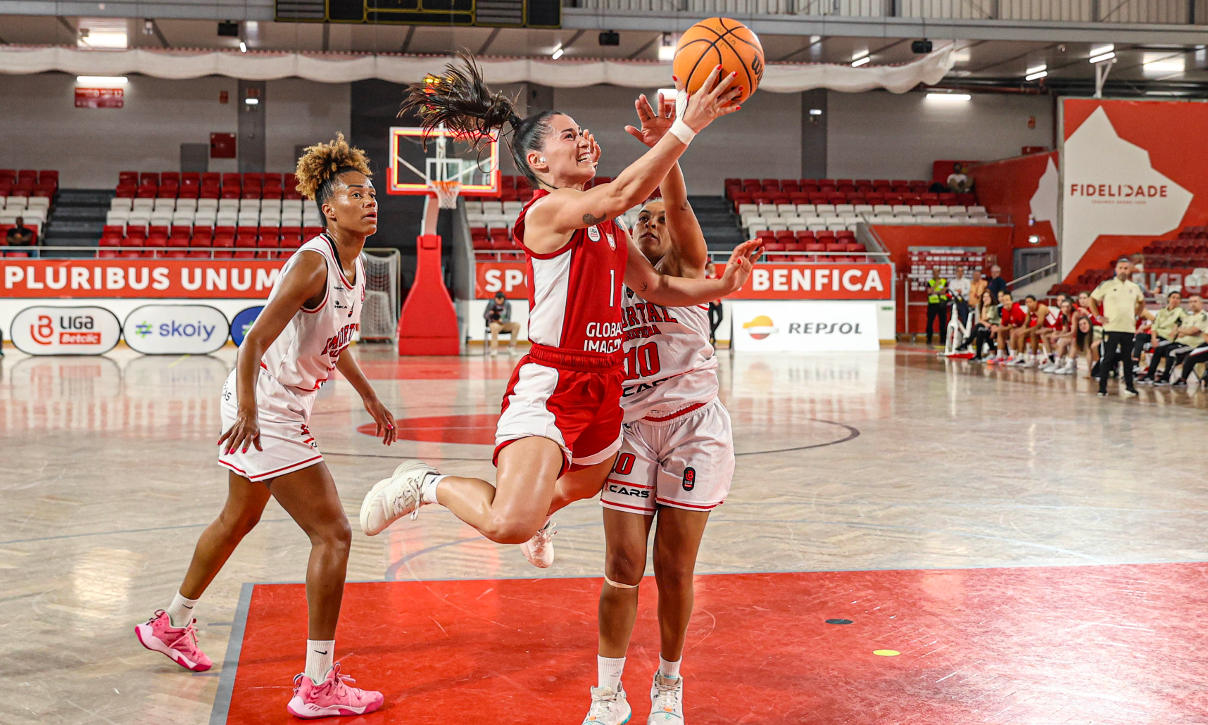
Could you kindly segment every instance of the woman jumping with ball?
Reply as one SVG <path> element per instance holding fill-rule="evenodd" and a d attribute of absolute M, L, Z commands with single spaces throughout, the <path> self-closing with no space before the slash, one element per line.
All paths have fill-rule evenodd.
<path fill-rule="evenodd" d="M 714 120 L 737 110 L 733 73 L 723 78 L 716 67 L 663 138 L 610 182 L 584 189 L 595 173 L 600 150 L 589 133 L 566 114 L 546 110 L 520 119 L 511 100 L 488 89 L 472 56 L 463 53 L 457 63 L 413 86 L 403 107 L 417 109 L 427 130 L 442 125 L 475 142 L 497 132 L 508 133 L 513 162 L 538 189 L 514 225 L 513 236 L 525 251 L 530 283 L 529 337 L 533 347 L 514 370 L 505 393 L 495 439 L 496 482 L 441 474 L 421 461 L 406 461 L 370 491 L 362 503 L 360 522 L 366 534 L 373 535 L 425 504 L 440 503 L 493 542 L 519 544 L 531 563 L 542 568 L 553 562 L 550 515 L 569 503 L 598 494 L 621 445 L 622 331 L 622 285 L 640 292 L 650 302 L 672 306 L 701 304 L 739 289 L 760 253 L 757 240 L 736 247 L 724 276 L 718 280 L 676 278 L 655 270 L 614 218 L 647 199 L 697 135 Z"/>

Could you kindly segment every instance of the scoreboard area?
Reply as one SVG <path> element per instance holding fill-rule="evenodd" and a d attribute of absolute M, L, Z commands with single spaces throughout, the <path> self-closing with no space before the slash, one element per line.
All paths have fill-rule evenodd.
<path fill-rule="evenodd" d="M 276 0 L 276 20 L 282 21 L 423 25 L 443 25 L 472 27 L 561 28 L 561 0 Z"/>

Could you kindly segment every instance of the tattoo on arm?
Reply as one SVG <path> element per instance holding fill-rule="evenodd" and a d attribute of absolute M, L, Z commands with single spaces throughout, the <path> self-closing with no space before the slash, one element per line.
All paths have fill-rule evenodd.
<path fill-rule="evenodd" d="M 584 224 L 589 225 L 593 225 L 601 222 L 606 221 L 607 217 L 603 216 L 598 217 L 593 215 L 590 213 L 585 213 L 582 218 Z"/>

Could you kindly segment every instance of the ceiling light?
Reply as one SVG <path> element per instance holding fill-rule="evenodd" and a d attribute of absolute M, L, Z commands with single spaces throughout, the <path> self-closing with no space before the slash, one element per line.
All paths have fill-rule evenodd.
<path fill-rule="evenodd" d="M 1036 68 L 1029 68 L 1025 76 L 1025 81 L 1035 81 L 1047 77 L 1047 68 L 1043 66 Z"/>
<path fill-rule="evenodd" d="M 822 40 L 822 36 L 818 35 L 811 35 L 809 39 L 810 44 L 815 44 Z"/>
<path fill-rule="evenodd" d="M 1185 59 L 1181 56 L 1156 59 L 1143 64 L 1143 69 L 1146 73 L 1159 74 L 1165 74 L 1182 73 L 1186 70 Z"/>
<path fill-rule="evenodd" d="M 259 98 L 249 97 L 244 100 L 244 104 L 251 106 L 258 105 L 260 102 Z"/>
<path fill-rule="evenodd" d="M 1108 51 L 1093 55 L 1088 59 L 1092 64 L 1096 64 L 1112 60 L 1116 58 L 1116 53 L 1112 50 L 1108 50 Z"/>
<path fill-rule="evenodd" d="M 91 49 L 103 48 L 108 49 L 124 49 L 128 47 L 127 30 L 127 21 L 123 19 L 97 18 L 80 18 L 77 25 L 78 31 L 77 47 Z"/>
<path fill-rule="evenodd" d="M 563 56 L 564 52 L 563 46 L 560 43 L 553 51 L 551 54 L 551 58 L 555 61 Z"/>
<path fill-rule="evenodd" d="M 960 93 L 938 92 L 932 91 L 925 94 L 925 100 L 942 103 L 959 103 L 971 101 L 971 95 L 967 93 Z"/>
<path fill-rule="evenodd" d="M 865 65 L 871 62 L 871 57 L 867 50 L 862 53 L 862 54 L 852 58 L 851 65 L 853 68 Z"/>
<path fill-rule="evenodd" d="M 88 87 L 103 87 L 124 86 L 129 82 L 127 76 L 77 76 L 76 80 L 76 84 Z"/>
<path fill-rule="evenodd" d="M 1034 235 L 1028 235 L 1027 242 L 1033 245 L 1040 243 L 1040 239 L 1039 235 L 1032 234 Z"/>
<path fill-rule="evenodd" d="M 808 112 L 810 116 L 819 116 L 823 115 L 822 109 L 816 108 L 811 108 Z"/>
<path fill-rule="evenodd" d="M 247 51 L 247 46 L 245 41 L 241 40 L 240 40 L 239 44 L 239 48 L 242 53 L 246 53 Z"/>

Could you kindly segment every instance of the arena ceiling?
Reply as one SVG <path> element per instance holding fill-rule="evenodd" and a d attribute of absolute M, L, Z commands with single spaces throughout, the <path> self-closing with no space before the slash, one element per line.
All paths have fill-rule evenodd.
<path fill-rule="evenodd" d="M 1094 87 L 1095 66 L 1088 59 L 1110 47 L 1117 55 L 1107 88 L 1111 93 L 1208 97 L 1208 44 L 1186 41 L 1191 38 L 1208 42 L 1208 34 L 1187 34 L 1187 26 L 1140 34 L 1135 32 L 1095 33 L 1100 37 L 1134 37 L 1142 42 L 1110 42 L 1084 39 L 1088 34 L 1071 28 L 1067 34 L 1075 40 L 1063 41 L 1060 28 L 1045 28 L 1044 40 L 933 38 L 935 43 L 956 43 L 956 65 L 942 85 L 953 87 L 1044 90 L 1082 92 Z M 249 50 L 330 51 L 334 52 L 444 54 L 462 46 L 485 56 L 547 56 L 561 45 L 567 58 L 656 59 L 663 33 L 656 30 L 620 29 L 617 46 L 600 46 L 598 28 L 606 26 L 610 19 L 594 16 L 590 28 L 549 30 L 295 23 L 254 21 L 245 22 L 242 32 Z M 870 55 L 872 65 L 904 63 L 918 57 L 911 51 L 911 37 L 885 37 L 885 26 L 879 26 L 878 36 L 760 33 L 769 62 L 847 64 L 863 55 Z M 118 19 L 126 26 L 128 48 L 238 48 L 241 38 L 219 37 L 214 21 Z M 0 23 L 0 43 L 31 45 L 75 45 L 85 19 L 56 16 L 9 16 Z M 1042 68 L 1048 75 L 1043 80 L 1027 82 L 1024 76 Z M 1177 42 L 1160 42 L 1166 35 Z"/>

